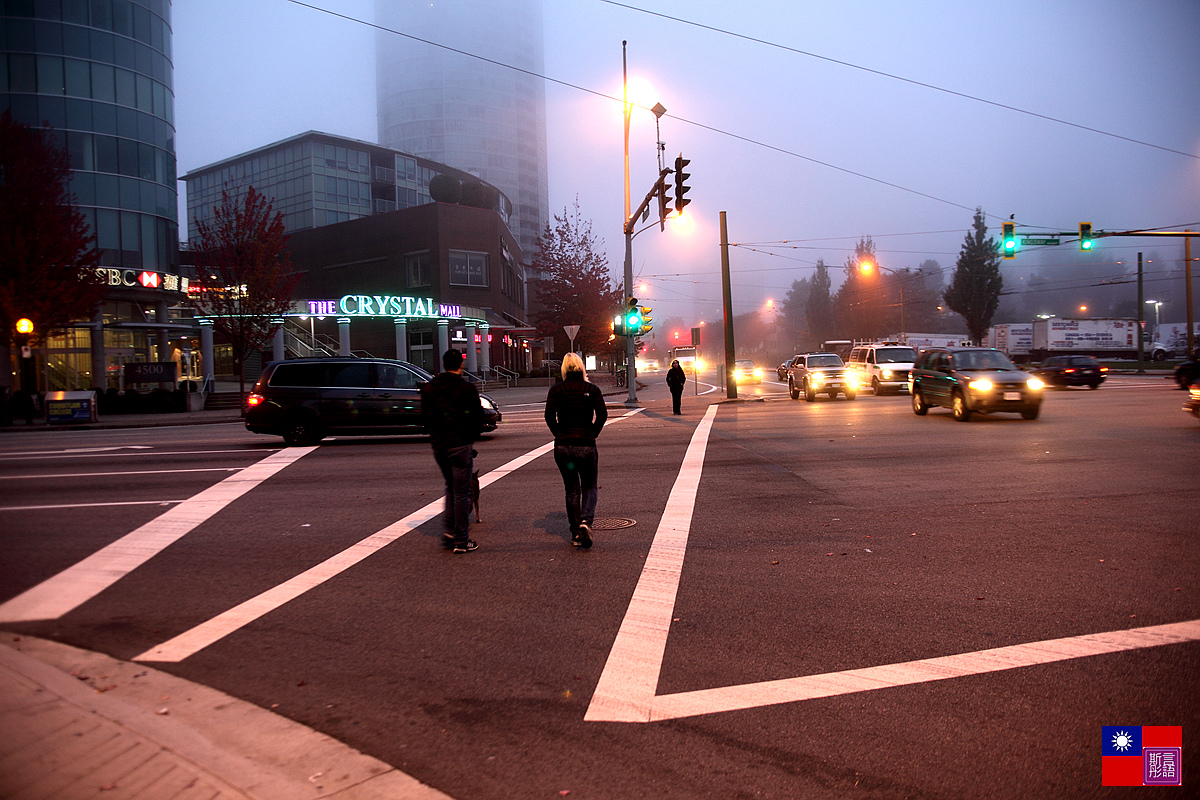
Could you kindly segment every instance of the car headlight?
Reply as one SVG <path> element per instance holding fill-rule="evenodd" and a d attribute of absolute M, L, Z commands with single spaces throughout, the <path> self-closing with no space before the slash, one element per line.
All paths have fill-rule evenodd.
<path fill-rule="evenodd" d="M 1040 391 L 1045 387 L 1045 383 L 1037 377 L 1032 377 L 1027 380 L 1027 387 L 1034 391 Z"/>
<path fill-rule="evenodd" d="M 819 384 L 825 379 L 825 374 L 819 371 L 814 371 L 811 376 L 814 383 Z"/>
<path fill-rule="evenodd" d="M 859 376 L 856 372 L 848 371 L 845 376 L 846 383 L 852 386 L 856 386 L 859 381 Z"/>
<path fill-rule="evenodd" d="M 881 371 L 881 377 L 885 380 L 892 380 L 892 371 L 889 369 L 885 369 Z"/>
<path fill-rule="evenodd" d="M 485 396 L 480 397 L 481 406 L 485 409 L 492 410 L 496 410 L 497 406 L 491 399 Z"/>
<path fill-rule="evenodd" d="M 761 379 L 763 372 L 761 369 L 755 369 L 754 372 L 754 377 L 757 379 Z"/>
<path fill-rule="evenodd" d="M 993 388 L 993 384 L 990 380 L 984 379 L 977 379 L 969 382 L 969 387 L 973 390 L 983 392 L 991 391 Z"/>

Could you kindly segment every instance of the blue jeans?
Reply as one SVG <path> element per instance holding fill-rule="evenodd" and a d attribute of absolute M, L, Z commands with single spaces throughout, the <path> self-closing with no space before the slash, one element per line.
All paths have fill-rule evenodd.
<path fill-rule="evenodd" d="M 445 513 L 443 519 L 443 528 L 448 533 L 452 533 L 455 546 L 465 546 L 468 541 L 469 518 L 471 507 L 471 481 L 473 470 L 472 445 L 458 447 L 442 450 L 434 449 L 434 455 L 445 481 Z"/>
<path fill-rule="evenodd" d="M 566 507 L 571 533 L 577 533 L 581 523 L 593 524 L 598 495 L 597 489 L 598 455 L 595 445 L 562 445 L 556 444 L 554 448 L 554 457 L 564 482 L 566 498 Z"/>

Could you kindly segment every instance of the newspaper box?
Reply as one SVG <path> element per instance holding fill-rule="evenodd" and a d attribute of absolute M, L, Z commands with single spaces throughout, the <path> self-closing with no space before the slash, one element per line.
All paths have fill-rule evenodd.
<path fill-rule="evenodd" d="M 98 416 L 95 391 L 55 391 L 46 393 L 44 402 L 46 413 L 47 423 L 98 422 Z"/>

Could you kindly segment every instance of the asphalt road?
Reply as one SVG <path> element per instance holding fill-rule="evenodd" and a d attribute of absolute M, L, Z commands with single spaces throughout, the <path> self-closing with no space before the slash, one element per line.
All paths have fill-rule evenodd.
<path fill-rule="evenodd" d="M 436 511 L 441 483 L 425 439 L 336 439 L 302 452 L 231 425 L 0 436 L 0 627 L 145 662 L 240 697 L 328 733 L 461 800 L 530 798 L 842 798 L 1097 797 L 1124 793 L 1100 788 L 1101 725 L 1183 725 L 1187 739 L 1200 721 L 1200 641 L 1142 647 L 1120 632 L 1200 620 L 1197 466 L 1200 424 L 1180 411 L 1182 395 L 1162 379 L 1115 376 L 1099 390 L 1050 391 L 1038 421 L 1003 414 L 957 424 L 944 409 L 917 418 L 906 396 L 793 402 L 775 381 L 741 390 L 745 402 L 712 404 L 724 395 L 684 393 L 684 416 L 672 417 L 665 388 L 653 381 L 637 413 L 614 407 L 602 438 L 599 519 L 634 520 L 633 526 L 597 533 L 590 552 L 571 548 L 556 467 L 549 455 L 528 456 L 549 441 L 538 404 L 506 406 L 503 426 L 478 447 L 484 482 L 477 552 L 455 557 L 439 548 Z M 19 622 L 14 610 L 42 585 L 56 610 Z M 1048 663 L 1033 663 L 1020 645 L 1061 639 Z M 1108 634 L 1112 652 L 1081 656 L 1081 637 Z M 114 555 L 107 546 L 139 530 L 148 538 Z M 613 721 L 621 708 L 642 721 Z M 655 619 L 668 625 L 655 643 Z"/>

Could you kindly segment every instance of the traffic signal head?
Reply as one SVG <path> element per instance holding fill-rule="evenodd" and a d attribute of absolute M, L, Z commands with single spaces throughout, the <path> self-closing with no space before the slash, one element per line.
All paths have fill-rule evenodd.
<path fill-rule="evenodd" d="M 1081 251 L 1089 251 L 1093 249 L 1092 223 L 1088 222 L 1081 222 L 1079 225 L 1079 246 Z"/>
<path fill-rule="evenodd" d="M 685 206 L 692 201 L 683 197 L 691 188 L 684 183 L 690 177 L 690 173 L 684 172 L 684 168 L 690 163 L 690 159 L 684 159 L 681 153 L 675 160 L 675 183 L 674 187 L 675 207 L 677 214 L 682 214 Z"/>
<path fill-rule="evenodd" d="M 650 324 L 652 319 L 650 315 L 651 307 L 640 306 L 641 322 L 640 334 L 644 335 L 650 332 L 653 326 Z"/>
<path fill-rule="evenodd" d="M 1015 223 L 1011 222 L 1004 222 L 1002 225 L 1002 256 L 1006 259 L 1011 259 L 1015 257 L 1017 246 L 1015 235 Z"/>
<path fill-rule="evenodd" d="M 625 336 L 625 317 L 624 313 L 619 313 L 613 317 L 612 326 L 613 336 Z"/>
<path fill-rule="evenodd" d="M 669 195 L 671 190 L 670 185 L 667 180 L 667 176 L 663 175 L 659 180 L 658 191 L 659 213 L 660 223 L 665 220 L 670 209 Z"/>

